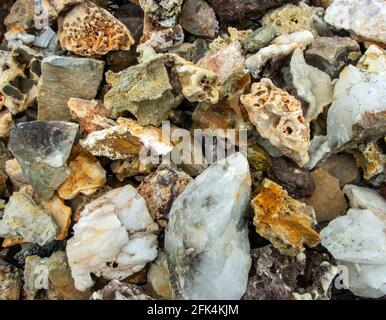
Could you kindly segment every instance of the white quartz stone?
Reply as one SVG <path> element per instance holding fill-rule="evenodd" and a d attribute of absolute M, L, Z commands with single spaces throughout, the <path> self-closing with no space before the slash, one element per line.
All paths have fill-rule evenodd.
<path fill-rule="evenodd" d="M 246 290 L 248 275 L 251 264 L 249 249 L 248 231 L 245 218 L 245 214 L 249 204 L 251 182 L 248 163 L 245 157 L 240 153 L 236 153 L 223 160 L 212 165 L 187 186 L 182 194 L 175 200 L 170 213 L 170 220 L 165 232 L 165 253 L 167 254 L 172 283 L 177 295 L 184 299 L 240 299 Z"/>

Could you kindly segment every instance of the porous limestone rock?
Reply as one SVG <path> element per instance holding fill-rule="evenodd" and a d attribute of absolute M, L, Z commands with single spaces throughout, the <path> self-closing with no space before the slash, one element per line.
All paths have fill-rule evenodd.
<path fill-rule="evenodd" d="M 58 235 L 58 229 L 50 212 L 38 205 L 27 191 L 22 189 L 18 192 L 14 192 L 5 208 L 3 217 L 0 221 L 0 236 L 19 236 L 26 240 L 26 241 L 43 245 L 53 240 Z"/>
<path fill-rule="evenodd" d="M 379 174 L 383 172 L 386 164 L 386 155 L 381 151 L 376 142 L 368 142 L 370 143 L 358 145 L 358 149 L 353 150 L 353 153 L 356 159 L 357 165 L 358 167 L 362 168 L 363 173 L 363 177 L 368 180 Z"/>
<path fill-rule="evenodd" d="M 253 220 L 257 233 L 267 239 L 283 254 L 293 256 L 297 255 L 304 250 L 304 246 L 312 247 L 316 245 L 320 242 L 320 235 L 312 228 L 315 218 L 315 214 L 313 208 L 288 196 L 288 193 L 277 184 L 268 179 L 264 179 L 261 185 L 256 191 L 256 196 L 251 202 L 255 215 Z"/>
<path fill-rule="evenodd" d="M 352 32 L 363 39 L 382 43 L 386 45 L 385 19 L 386 3 L 382 0 L 334 0 L 331 5 L 327 9 L 324 18 L 326 22 L 339 29 L 344 29 Z"/>
<path fill-rule="evenodd" d="M 160 1 L 154 0 L 139 0 L 139 4 L 145 13 L 145 14 L 149 15 L 152 19 L 158 23 L 163 27 L 167 28 L 175 26 L 176 22 L 177 22 L 177 18 L 181 11 L 181 7 L 184 0 L 164 0 Z"/>
<path fill-rule="evenodd" d="M 119 118 L 117 121 L 117 125 L 103 130 L 93 132 L 84 139 L 80 141 L 81 146 L 95 156 L 104 156 L 114 160 L 125 159 L 133 156 L 137 156 L 141 154 L 146 155 L 145 150 L 150 150 L 153 155 L 163 155 L 168 153 L 173 149 L 173 145 L 168 141 L 163 141 L 161 129 L 150 126 L 141 126 L 134 120 L 126 118 Z"/>
<path fill-rule="evenodd" d="M 275 27 L 271 26 L 264 26 L 257 29 L 250 34 L 246 39 L 244 45 L 244 49 L 248 51 L 249 52 L 254 53 L 256 52 L 263 47 L 269 44 L 277 35 L 277 31 Z"/>
<path fill-rule="evenodd" d="M 156 260 L 150 264 L 149 270 L 147 276 L 147 291 L 150 295 L 161 298 L 170 300 L 174 300 L 175 298 L 170 278 L 170 274 L 168 264 L 167 257 L 163 251 L 160 251 L 158 256 Z"/>
<path fill-rule="evenodd" d="M 300 102 L 286 92 L 274 86 L 271 80 L 263 78 L 260 82 L 252 84 L 251 93 L 241 96 L 241 101 L 248 112 L 250 120 L 255 126 L 260 135 L 264 138 L 269 139 L 270 143 L 281 151 L 285 155 L 293 160 L 301 167 L 309 161 L 308 150 L 310 143 L 310 127 L 304 119 Z"/>
<path fill-rule="evenodd" d="M 21 272 L 15 267 L 11 265 L 3 263 L 0 259 L 0 300 L 20 300 L 21 285 L 22 287 L 21 278 Z"/>
<path fill-rule="evenodd" d="M 103 77 L 104 66 L 104 62 L 99 60 L 84 58 L 57 56 L 53 55 L 44 59 L 42 63 L 42 73 L 38 85 L 38 120 L 70 120 L 71 117 L 67 103 L 70 98 L 79 98 L 88 100 L 95 98 L 100 84 Z"/>
<path fill-rule="evenodd" d="M 84 291 L 93 285 L 91 273 L 107 279 L 123 279 L 143 269 L 147 263 L 153 261 L 157 256 L 157 237 L 154 233 L 159 229 L 151 217 L 147 209 L 145 201 L 130 184 L 108 192 L 85 206 L 78 222 L 74 227 L 74 237 L 69 240 L 66 249 L 71 272 L 75 282 L 75 286 L 79 291 Z"/>
<path fill-rule="evenodd" d="M 32 122 L 19 123 L 13 127 L 10 136 L 8 147 L 19 163 L 23 171 L 28 177 L 30 183 L 38 194 L 45 199 L 49 199 L 54 192 L 69 175 L 69 170 L 67 166 L 66 161 L 69 155 L 78 129 L 78 125 L 73 123 L 58 121 L 30 121 Z"/>
<path fill-rule="evenodd" d="M 42 258 L 36 255 L 27 256 L 25 260 L 24 279 L 25 280 L 24 287 L 28 299 L 32 300 L 37 299 L 62 300 L 84 300 L 89 298 L 91 294 L 90 292 L 81 292 L 76 289 L 74 285 L 74 281 L 71 276 L 71 272 L 68 264 L 66 255 L 64 251 L 55 251 L 50 257 Z"/>
<path fill-rule="evenodd" d="M 153 298 L 145 294 L 142 288 L 133 284 L 122 283 L 117 280 L 112 280 L 102 289 L 93 293 L 90 300 L 121 300 L 119 301 L 126 300 L 153 300 Z"/>
<path fill-rule="evenodd" d="M 145 200 L 150 213 L 153 219 L 158 223 L 160 227 L 166 227 L 169 217 L 168 219 L 169 212 L 174 201 L 185 188 L 187 184 L 191 181 L 191 177 L 184 172 L 173 167 L 166 163 L 167 164 L 162 164 L 152 173 L 144 179 L 138 188 L 138 192 Z"/>
<path fill-rule="evenodd" d="M 86 1 L 72 8 L 65 16 L 59 25 L 59 40 L 63 48 L 81 56 L 88 56 L 105 55 L 110 51 L 125 50 L 129 50 L 132 44 L 134 44 L 134 39 L 125 25 L 106 10 L 88 1 Z"/>
<path fill-rule="evenodd" d="M 21 186 L 29 184 L 29 180 L 27 175 L 23 173 L 22 169 L 17 160 L 15 158 L 13 159 L 7 160 L 5 164 L 5 171 L 9 179 L 11 180 L 14 190 L 18 190 Z"/>
<path fill-rule="evenodd" d="M 248 234 L 245 216 L 249 201 L 251 184 L 248 163 L 245 157 L 240 153 L 236 153 L 212 165 L 187 186 L 174 202 L 169 215 L 169 222 L 165 234 L 165 252 L 167 256 L 173 289 L 177 297 L 184 299 L 240 299 L 245 292 L 251 261 L 249 250 Z"/>

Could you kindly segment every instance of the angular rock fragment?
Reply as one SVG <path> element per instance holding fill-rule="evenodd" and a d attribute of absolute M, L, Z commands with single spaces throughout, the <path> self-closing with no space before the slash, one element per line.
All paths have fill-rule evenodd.
<path fill-rule="evenodd" d="M 363 172 L 363 177 L 368 180 L 377 175 L 383 172 L 386 164 L 386 155 L 381 152 L 381 151 L 375 142 L 368 142 L 370 143 L 359 145 L 357 149 L 353 150 L 353 153 L 356 159 L 357 165 L 358 167 L 362 168 Z"/>
<path fill-rule="evenodd" d="M 252 84 L 251 93 L 241 96 L 241 101 L 248 112 L 250 120 L 255 126 L 260 135 L 264 138 L 269 139 L 270 143 L 294 161 L 301 167 L 309 161 L 308 150 L 310 143 L 310 131 L 309 126 L 304 120 L 300 102 L 286 92 L 274 86 L 270 79 L 263 78 L 260 82 Z"/>
<path fill-rule="evenodd" d="M 9 135 L 13 122 L 12 115 L 7 109 L 4 109 L 0 111 L 0 138 L 7 138 Z"/>
<path fill-rule="evenodd" d="M 256 191 L 256 196 L 251 202 L 255 215 L 253 220 L 257 233 L 267 239 L 283 254 L 293 256 L 297 255 L 304 250 L 304 246 L 312 247 L 316 245 L 320 242 L 320 236 L 312 227 L 315 217 L 314 211 L 311 207 L 288 196 L 288 193 L 277 184 L 267 179 L 265 179 Z"/>
<path fill-rule="evenodd" d="M 145 294 L 142 288 L 132 284 L 122 283 L 117 280 L 112 280 L 102 289 L 93 293 L 90 300 L 153 300 L 153 298 Z"/>
<path fill-rule="evenodd" d="M 140 157 L 134 156 L 130 156 L 129 158 L 122 160 L 118 160 L 114 161 L 111 165 L 111 170 L 116 176 L 119 181 L 123 181 L 125 178 L 134 176 L 139 175 L 147 175 L 151 173 L 155 166 L 150 162 L 145 163 L 138 158 Z"/>
<path fill-rule="evenodd" d="M 11 155 L 5 145 L 1 140 L 0 143 L 0 195 L 4 195 L 5 194 L 7 189 L 6 183 L 8 176 L 7 178 L 6 171 L 6 164 L 9 159 L 11 159 Z"/>
<path fill-rule="evenodd" d="M 366 71 L 378 74 L 386 75 L 386 52 L 377 46 L 375 45 L 371 45 L 366 51 L 364 55 L 362 56 L 357 65 L 358 68 L 364 71 Z"/>
<path fill-rule="evenodd" d="M 82 212 L 79 221 L 74 227 L 74 237 L 69 240 L 66 249 L 71 272 L 75 282 L 75 286 L 79 291 L 84 291 L 93 285 L 91 273 L 107 279 L 123 279 L 143 269 L 147 263 L 153 261 L 157 256 L 157 237 L 154 233 L 158 230 L 158 226 L 153 221 L 147 209 L 145 201 L 132 186 L 127 185 L 106 193 L 88 204 Z"/>
<path fill-rule="evenodd" d="M 269 44 L 277 35 L 277 31 L 275 27 L 271 26 L 264 26 L 260 28 L 259 28 L 254 31 L 247 37 L 245 42 L 244 47 L 248 52 L 254 53 L 263 47 Z"/>
<path fill-rule="evenodd" d="M 21 275 L 20 271 L 13 266 L 4 263 L 0 260 L 0 300 L 19 300 L 20 296 L 22 283 L 21 282 Z"/>
<path fill-rule="evenodd" d="M 252 182 L 252 189 L 256 188 L 260 183 L 263 177 L 263 174 L 268 171 L 272 161 L 270 157 L 263 148 L 256 144 L 257 145 L 252 145 L 247 148 L 247 158 L 249 163 Z"/>
<path fill-rule="evenodd" d="M 251 184 L 247 159 L 240 153 L 236 153 L 223 160 L 212 165 L 185 188 L 175 201 L 169 215 L 170 220 L 165 233 L 165 247 L 173 288 L 176 296 L 185 299 L 240 299 L 245 292 L 250 264 L 248 233 L 244 217 L 250 197 L 250 188 Z"/>
<path fill-rule="evenodd" d="M 21 186 L 29 184 L 29 180 L 27 175 L 24 174 L 19 164 L 16 159 L 11 159 L 6 161 L 5 166 L 5 171 L 9 179 L 11 180 L 14 190 L 18 190 Z"/>
<path fill-rule="evenodd" d="M 134 40 L 130 32 L 126 26 L 106 10 L 88 1 L 86 1 L 76 6 L 69 11 L 59 25 L 59 36 L 60 42 L 63 48 L 82 56 L 87 56 L 106 55 L 109 51 L 124 50 L 129 50 L 132 44 L 134 44 Z"/>
<path fill-rule="evenodd" d="M 23 171 L 28 177 L 30 183 L 38 194 L 45 199 L 49 199 L 54 192 L 69 175 L 69 170 L 67 166 L 66 161 L 70 153 L 77 131 L 78 125 L 76 124 L 58 121 L 44 122 L 46 121 L 30 121 L 32 122 L 19 123 L 12 128 L 8 146 L 10 150 L 17 160 Z"/>
<path fill-rule="evenodd" d="M 153 296 L 162 298 L 170 300 L 174 300 L 175 298 L 172 286 L 170 279 L 170 274 L 168 266 L 167 257 L 163 251 L 160 251 L 158 256 L 156 260 L 150 264 L 150 267 L 147 276 L 147 292 Z"/>
<path fill-rule="evenodd" d="M 139 4 L 145 13 L 145 14 L 149 15 L 152 19 L 158 23 L 163 27 L 167 28 L 175 26 L 176 22 L 177 22 L 177 18 L 181 11 L 181 7 L 184 0 L 165 0 L 161 1 L 151 0 L 139 0 Z"/>
<path fill-rule="evenodd" d="M 184 35 L 182 27 L 179 25 L 169 28 L 163 29 L 153 28 L 145 32 L 144 33 L 144 37 L 142 38 L 142 42 L 147 45 L 153 48 L 157 52 L 164 52 L 176 47 L 180 46 L 184 41 Z"/>
<path fill-rule="evenodd" d="M 352 183 L 358 179 L 358 169 L 356 165 L 355 158 L 351 155 L 347 153 L 341 153 L 339 154 L 335 154 L 330 157 L 324 162 L 319 166 L 324 170 L 339 180 L 340 187 L 342 187 L 349 183 Z"/>
<path fill-rule="evenodd" d="M 51 56 L 44 59 L 42 63 L 42 74 L 39 81 L 38 88 L 38 120 L 70 120 L 71 117 L 67 103 L 70 98 L 93 99 L 96 95 L 103 76 L 104 62 L 93 59 L 58 56 Z"/>

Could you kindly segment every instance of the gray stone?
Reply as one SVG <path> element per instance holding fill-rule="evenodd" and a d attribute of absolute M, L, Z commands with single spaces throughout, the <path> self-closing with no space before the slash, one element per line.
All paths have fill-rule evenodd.
<path fill-rule="evenodd" d="M 112 280 L 102 289 L 98 291 L 94 292 L 90 299 L 91 300 L 153 300 L 153 298 L 145 294 L 142 288 L 133 284 L 123 283 L 117 280 Z"/>
<path fill-rule="evenodd" d="M 265 26 L 260 28 L 259 28 L 252 32 L 247 38 L 244 45 L 244 50 L 245 48 L 248 52 L 255 53 L 261 48 L 267 45 L 274 39 L 277 34 L 277 32 L 275 28 L 271 26 Z"/>

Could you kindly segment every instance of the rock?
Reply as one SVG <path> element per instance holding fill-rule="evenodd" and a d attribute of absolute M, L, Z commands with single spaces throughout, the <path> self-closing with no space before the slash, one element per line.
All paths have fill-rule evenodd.
<path fill-rule="evenodd" d="M 305 165 L 309 160 L 308 153 L 308 149 L 310 145 L 310 131 L 309 126 L 304 120 L 300 102 L 286 92 L 274 86 L 270 79 L 263 78 L 260 82 L 252 84 L 251 93 L 241 96 L 241 101 L 248 112 L 250 120 L 256 127 L 257 130 L 262 137 L 268 139 L 272 145 L 279 149 L 282 153 L 296 162 L 301 167 Z"/>
<path fill-rule="evenodd" d="M 38 86 L 38 120 L 69 120 L 71 117 L 67 103 L 70 98 L 79 98 L 88 100 L 95 98 L 100 84 L 103 77 L 104 62 L 98 60 L 83 58 L 56 56 L 51 56 L 44 59 L 42 63 L 42 74 Z"/>
<path fill-rule="evenodd" d="M 142 288 L 132 284 L 121 283 L 120 281 L 116 280 L 112 280 L 102 289 L 93 293 L 90 300 L 153 300 L 153 298 L 145 294 Z"/>
<path fill-rule="evenodd" d="M 315 184 L 314 179 L 310 172 L 297 166 L 296 164 L 285 158 L 281 157 L 279 158 L 274 158 L 271 163 L 268 169 L 268 177 L 273 181 L 279 184 L 288 192 L 291 197 L 298 199 L 309 197 L 314 193 L 315 189 Z"/>
<path fill-rule="evenodd" d="M 59 187 L 58 192 L 60 197 L 66 200 L 74 199 L 76 197 L 81 193 L 87 195 L 94 193 L 105 185 L 106 181 L 106 172 L 98 161 L 90 154 L 79 148 L 79 152 L 75 151 L 72 159 L 69 163 L 69 167 L 71 172 L 66 181 Z"/>
<path fill-rule="evenodd" d="M 4 109 L 0 111 L 0 138 L 7 138 L 11 129 L 12 123 L 13 125 L 12 114 L 6 109 Z"/>
<path fill-rule="evenodd" d="M 223 160 L 212 165 L 187 186 L 173 204 L 169 216 L 170 220 L 165 233 L 165 247 L 173 288 L 177 298 L 190 299 L 240 299 L 245 292 L 250 264 L 248 233 L 244 218 L 250 196 L 250 187 L 251 183 L 247 159 L 240 153 L 236 153 Z"/>
<path fill-rule="evenodd" d="M 20 271 L 13 266 L 0 262 L 0 300 L 20 300 L 21 285 L 22 287 L 21 280 L 21 276 Z"/>
<path fill-rule="evenodd" d="M 118 160 L 114 161 L 111 165 L 111 169 L 119 181 L 123 181 L 126 178 L 138 175 L 148 175 L 154 170 L 155 166 L 150 162 L 146 162 L 140 161 L 139 157 L 135 156 L 131 156 L 123 160 Z"/>
<path fill-rule="evenodd" d="M 165 228 L 169 219 L 169 212 L 174 201 L 178 196 L 179 194 L 183 192 L 187 184 L 191 181 L 191 177 L 182 171 L 172 167 L 168 164 L 161 164 L 156 170 L 144 179 L 138 188 L 138 192 L 145 200 L 150 213 L 153 219 L 158 223 L 161 228 Z"/>
<path fill-rule="evenodd" d="M 344 67 L 350 64 L 355 64 L 361 56 L 360 47 L 356 41 L 348 37 L 341 37 L 335 36 L 333 37 L 317 37 L 305 52 L 305 57 L 308 64 L 318 68 L 328 74 L 332 78 L 337 78 Z"/>
<path fill-rule="evenodd" d="M 295 256 L 304 250 L 304 244 L 311 248 L 320 242 L 320 235 L 312 228 L 315 214 L 313 208 L 288 196 L 288 193 L 277 184 L 266 178 L 255 192 L 256 196 L 251 202 L 255 215 L 253 220 L 257 233 L 267 239 L 283 254 L 291 256 Z"/>
<path fill-rule="evenodd" d="M 332 0 L 313 0 L 313 4 L 314 6 L 323 7 L 325 9 L 334 1 Z"/>
<path fill-rule="evenodd" d="M 95 156 L 104 156 L 114 160 L 130 158 L 131 156 L 146 155 L 145 150 L 149 151 L 150 150 L 154 156 L 159 155 L 163 155 L 169 153 L 173 148 L 172 144 L 168 141 L 163 141 L 162 136 L 162 130 L 158 128 L 150 126 L 142 126 L 132 119 L 122 118 L 117 119 L 117 125 L 104 130 L 92 132 L 84 139 L 80 141 L 82 147 Z"/>
<path fill-rule="evenodd" d="M 242 20 L 252 18 L 257 18 L 263 15 L 269 9 L 281 6 L 287 3 L 294 2 L 299 2 L 296 0 L 268 0 L 264 1 L 256 0 L 251 0 L 247 1 L 243 0 L 208 0 L 209 4 L 213 7 L 217 15 L 221 20 L 225 21 L 229 21 Z"/>
<path fill-rule="evenodd" d="M 125 111 L 130 111 L 142 125 L 149 124 L 159 126 L 161 122 L 167 118 L 168 114 L 175 106 L 175 98 L 173 94 L 167 70 L 164 64 L 164 56 L 160 54 L 156 54 L 150 47 L 142 47 L 144 50 L 144 56 L 140 64 L 131 67 L 118 73 L 114 73 L 110 71 L 106 73 L 106 80 L 111 87 L 104 97 L 104 103 L 110 117 L 116 118 Z"/>
<path fill-rule="evenodd" d="M 141 40 L 145 44 L 153 48 L 157 52 L 165 52 L 180 45 L 184 42 L 184 35 L 182 27 L 179 25 L 170 28 L 164 29 L 159 29 L 155 28 L 154 30 L 150 30 L 145 33 L 143 39 L 146 39 L 146 41 Z"/>
<path fill-rule="evenodd" d="M 0 236 L 19 236 L 29 242 L 36 243 L 40 245 L 44 245 L 54 239 L 58 233 L 58 229 L 50 212 L 44 209 L 36 203 L 29 193 L 24 190 L 20 190 L 19 192 L 14 192 L 5 208 L 3 217 L 0 221 Z"/>
<path fill-rule="evenodd" d="M 375 45 L 371 45 L 366 51 L 364 55 L 362 56 L 357 65 L 358 68 L 364 71 L 367 71 L 373 73 L 379 74 L 386 75 L 386 52 L 377 46 Z"/>
<path fill-rule="evenodd" d="M 353 156 L 347 153 L 342 153 L 338 154 L 335 154 L 328 158 L 320 167 L 325 171 L 339 180 L 339 184 L 341 188 L 348 183 L 352 183 L 357 180 L 358 176 L 358 169 L 355 160 Z"/>
<path fill-rule="evenodd" d="M 249 278 L 247 291 L 243 298 L 245 300 L 327 300 L 331 299 L 331 285 L 333 280 L 338 273 L 338 269 L 330 263 L 328 255 L 309 250 L 294 257 L 285 256 L 280 254 L 271 244 L 262 248 L 251 250 L 253 275 Z"/>
<path fill-rule="evenodd" d="M 255 189 L 260 183 L 263 177 L 264 173 L 266 173 L 271 164 L 271 159 L 270 157 L 263 148 L 256 144 L 257 145 L 252 145 L 247 148 L 247 157 L 249 164 L 250 168 L 250 172 L 252 180 L 252 189 Z"/>
<path fill-rule="evenodd" d="M 5 166 L 5 171 L 10 180 L 11 180 L 13 187 L 14 190 L 18 190 L 21 186 L 29 184 L 29 180 L 27 175 L 24 174 L 19 164 L 16 159 L 11 159 L 6 161 Z"/>
<path fill-rule="evenodd" d="M 33 121 L 16 124 L 12 129 L 9 141 L 8 147 L 19 163 L 23 171 L 28 177 L 30 183 L 36 192 L 42 197 L 47 200 L 52 196 L 54 192 L 69 175 L 69 170 L 67 166 L 66 161 L 70 153 L 77 131 L 78 125 L 76 124 L 58 121 L 44 122 L 46 121 Z"/>
<path fill-rule="evenodd" d="M 186 0 L 183 5 L 180 17 L 180 21 L 181 25 L 185 30 L 194 35 L 203 37 L 214 38 L 217 34 L 219 30 L 219 27 L 214 10 L 203 0 Z"/>
<path fill-rule="evenodd" d="M 58 251 L 62 251 L 64 250 L 66 245 L 66 241 L 57 241 L 55 240 L 50 242 L 43 246 L 39 246 L 38 244 L 28 243 L 24 244 L 19 252 L 16 253 L 13 258 L 17 261 L 18 264 L 23 265 L 25 264 L 25 258 L 32 255 L 36 255 L 42 258 L 49 257 L 55 252 Z"/>
<path fill-rule="evenodd" d="M 108 279 L 123 279 L 143 269 L 147 263 L 153 261 L 157 256 L 157 237 L 154 233 L 158 230 L 158 226 L 153 221 L 147 209 L 145 201 L 132 186 L 128 185 L 108 192 L 85 206 L 78 222 L 74 227 L 74 237 L 69 240 L 66 249 L 71 272 L 75 282 L 75 286 L 79 291 L 84 291 L 93 285 L 91 274 Z"/>
<path fill-rule="evenodd" d="M 123 23 L 117 19 L 105 9 L 101 8 L 90 2 L 86 1 L 76 6 L 70 10 L 59 24 L 59 40 L 63 48 L 81 56 L 88 56 L 105 55 L 110 51 L 125 50 L 129 50 L 131 46 L 135 42 L 130 32 Z"/>
<path fill-rule="evenodd" d="M 205 39 L 198 38 L 192 43 L 186 42 L 177 47 L 173 48 L 171 48 L 169 52 L 171 53 L 175 53 L 180 56 L 184 59 L 190 61 L 194 63 L 197 63 L 204 55 L 209 49 L 208 43 Z"/>
<path fill-rule="evenodd" d="M 384 13 L 386 9 L 386 3 L 382 0 L 355 0 L 351 1 L 343 0 L 334 0 L 334 2 L 327 8 L 324 19 L 329 24 L 339 29 L 344 29 L 352 32 L 364 39 L 386 44 L 386 35 L 384 31 L 385 19 Z"/>
<path fill-rule="evenodd" d="M 305 61 L 302 50 L 298 48 L 293 53 L 290 64 L 290 72 L 292 83 L 299 98 L 306 102 L 307 108 L 305 115 L 305 119 L 308 123 L 316 119 L 332 101 L 332 86 L 330 77 L 325 73 L 314 67 L 308 65 Z"/>
<path fill-rule="evenodd" d="M 257 29 L 250 34 L 247 38 L 244 45 L 245 50 L 249 52 L 254 53 L 258 51 L 260 49 L 268 45 L 277 35 L 277 31 L 275 27 L 271 26 L 267 25 L 269 26 L 264 26 Z"/>
<path fill-rule="evenodd" d="M 150 295 L 161 298 L 170 300 L 174 300 L 175 298 L 172 286 L 170 279 L 170 274 L 168 266 L 167 257 L 163 251 L 160 251 L 157 260 L 151 263 L 147 276 L 147 291 Z"/>
<path fill-rule="evenodd" d="M 357 165 L 358 167 L 362 168 L 363 172 L 363 177 L 368 180 L 379 174 L 383 172 L 385 167 L 386 161 L 386 154 L 382 153 L 380 149 L 375 142 L 368 142 L 370 143 L 358 145 L 358 149 L 353 150 L 353 153 L 356 159 Z"/>
<path fill-rule="evenodd" d="M 181 7 L 184 0 L 166 0 L 162 1 L 150 0 L 139 0 L 139 4 L 145 13 L 163 27 L 167 28 L 175 26 L 176 22 L 177 22 L 177 18 L 181 11 Z"/>
<path fill-rule="evenodd" d="M 64 251 L 56 251 L 48 258 L 41 258 L 36 255 L 26 257 L 25 262 L 24 278 L 25 280 L 24 289 L 27 294 L 27 298 L 31 300 L 36 299 L 63 300 L 84 300 L 89 298 L 90 294 L 89 292 L 81 292 L 76 289 L 74 285 L 74 281 L 71 276 L 71 272 L 68 264 L 66 255 Z"/>
<path fill-rule="evenodd" d="M 9 159 L 11 159 L 11 155 L 5 145 L 1 140 L 0 143 L 0 195 L 3 195 L 7 193 L 7 188 L 6 183 L 8 176 L 7 178 L 6 171 L 6 164 Z"/>
<path fill-rule="evenodd" d="M 94 100 L 87 100 L 75 98 L 70 98 L 67 103 L 70 111 L 71 117 L 79 123 L 80 129 L 83 134 L 87 135 L 92 132 L 97 131 L 108 128 L 114 125 L 116 123 L 112 120 L 107 118 L 107 112 L 104 106 L 100 101 Z"/>
<path fill-rule="evenodd" d="M 320 222 L 330 221 L 346 213 L 348 207 L 343 193 L 341 189 L 340 190 L 339 180 L 331 175 L 326 171 L 320 168 L 312 171 L 312 176 L 316 187 L 314 192 L 309 198 L 305 199 L 305 203 L 313 207 L 314 209 L 317 221 Z"/>

